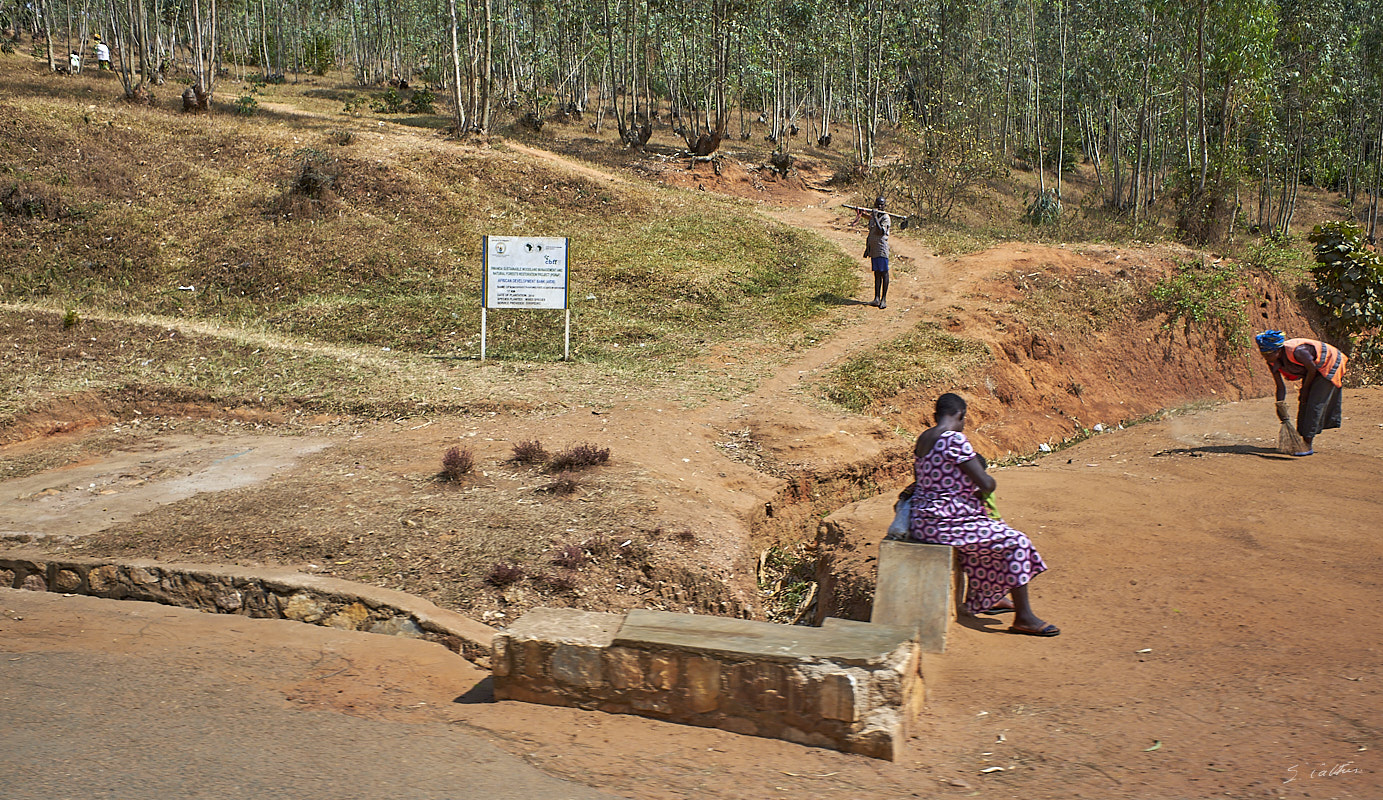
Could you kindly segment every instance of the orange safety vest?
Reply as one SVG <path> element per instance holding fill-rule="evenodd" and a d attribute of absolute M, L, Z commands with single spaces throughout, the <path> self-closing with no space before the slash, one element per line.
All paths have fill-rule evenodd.
<path fill-rule="evenodd" d="M 1307 365 L 1298 362 L 1294 356 L 1295 349 L 1304 344 L 1312 345 L 1318 352 L 1317 361 L 1319 373 L 1338 387 L 1342 387 L 1342 378 L 1347 361 L 1347 357 L 1338 349 L 1328 344 L 1319 341 L 1302 338 L 1288 339 L 1284 344 L 1285 354 L 1288 360 L 1292 363 L 1302 367 Z M 1298 377 L 1281 373 L 1287 380 L 1298 380 Z"/>

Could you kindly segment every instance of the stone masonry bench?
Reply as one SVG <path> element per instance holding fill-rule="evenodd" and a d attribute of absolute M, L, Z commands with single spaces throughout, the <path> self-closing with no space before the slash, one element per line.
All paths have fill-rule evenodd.
<path fill-rule="evenodd" d="M 637 715 L 767 737 L 893 760 L 907 736 L 908 725 L 923 701 L 915 628 L 830 619 L 818 628 L 636 609 L 625 615 L 538 607 L 495 635 L 492 668 L 496 698 Z"/>

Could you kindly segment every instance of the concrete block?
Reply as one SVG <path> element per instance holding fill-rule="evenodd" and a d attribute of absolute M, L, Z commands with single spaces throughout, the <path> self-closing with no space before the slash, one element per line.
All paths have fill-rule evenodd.
<path fill-rule="evenodd" d="M 615 644 L 636 649 L 693 653 L 733 661 L 750 660 L 795 663 L 803 660 L 818 659 L 858 666 L 879 666 L 914 637 L 913 630 L 884 624 L 866 625 L 829 630 L 814 627 L 783 625 L 739 619 L 635 609 L 629 612 L 614 639 Z"/>
<path fill-rule="evenodd" d="M 886 540 L 880 543 L 878 578 L 871 623 L 900 626 L 915 630 L 923 652 L 944 653 L 948 625 L 955 616 L 955 601 L 959 571 L 956 566 L 953 547 Z"/>

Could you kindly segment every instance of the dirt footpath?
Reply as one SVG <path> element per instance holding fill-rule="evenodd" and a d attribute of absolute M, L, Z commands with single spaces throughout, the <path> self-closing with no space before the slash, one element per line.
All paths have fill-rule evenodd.
<path fill-rule="evenodd" d="M 1032 584 L 1039 613 L 1063 628 L 1062 637 L 1041 639 L 1003 634 L 1004 618 L 987 618 L 952 628 L 950 652 L 927 660 L 929 704 L 903 759 L 892 764 L 779 742 L 597 713 L 490 701 L 484 674 L 451 660 L 438 646 L 334 633 L 329 647 L 307 635 L 216 641 L 226 625 L 242 637 L 259 638 L 276 623 L 222 617 L 163 623 L 184 612 L 144 606 L 135 633 L 112 633 L 129 606 L 102 603 L 106 617 L 78 626 L 62 621 L 63 607 L 87 614 L 94 601 L 71 597 L 37 610 L 38 596 L 0 593 L 5 674 L 41 654 L 53 676 L 88 657 L 142 659 L 229 670 L 231 683 L 274 697 L 281 709 L 435 727 L 381 728 L 367 740 L 377 771 L 393 773 L 402 758 L 414 765 L 431 757 L 391 731 L 474 732 L 548 774 L 632 798 L 825 798 L 966 796 L 1030 798 L 1383 797 L 1379 753 L 1383 701 L 1380 639 L 1371 627 L 1372 607 L 1383 590 L 1383 554 L 1376 541 L 1383 519 L 1375 488 L 1383 454 L 1383 390 L 1353 390 L 1346 394 L 1346 427 L 1320 436 L 1317 456 L 1292 460 L 1271 452 L 1276 427 L 1270 400 L 1243 402 L 1110 433 L 998 475 L 1000 507 L 1014 524 L 1031 534 L 1052 569 Z M 860 525 L 887 512 L 883 502 L 855 509 Z M 204 752 L 187 757 L 206 775 L 216 773 Z M 271 665 L 301 663 L 301 675 Z M 250 646 L 269 660 L 247 661 Z"/>

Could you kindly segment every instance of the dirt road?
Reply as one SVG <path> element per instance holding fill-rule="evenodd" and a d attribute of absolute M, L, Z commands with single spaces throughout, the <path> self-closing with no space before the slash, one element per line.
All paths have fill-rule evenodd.
<path fill-rule="evenodd" d="M 1383 515 L 1374 493 L 1383 447 L 1383 392 L 1358 389 L 1347 394 L 1345 429 L 1322 434 L 1317 456 L 1292 460 L 1270 452 L 1275 425 L 1269 401 L 1237 403 L 1106 434 L 1024 466 L 998 471 L 1000 506 L 1014 524 L 1030 533 L 1052 568 L 1032 584 L 1039 611 L 1064 629 L 1056 640 L 1002 634 L 1003 617 L 953 627 L 949 653 L 927 659 L 928 706 L 902 760 L 892 764 L 778 742 L 576 710 L 487 702 L 484 675 L 433 646 L 223 617 L 194 619 L 171 609 L 5 592 L 1 597 L 6 685 L 63 686 L 52 676 L 130 675 L 166 662 L 185 672 L 166 682 L 127 676 L 76 702 L 97 710 L 140 704 L 142 696 L 188 705 L 177 686 L 207 668 L 252 697 L 254 713 L 304 714 L 283 730 L 376 720 L 335 748 L 327 736 L 311 748 L 320 762 L 341 751 L 370 753 L 375 765 L 351 780 L 375 780 L 406 758 L 409 772 L 440 768 L 429 747 L 472 732 L 545 772 L 630 798 L 822 798 L 971 796 L 1029 798 L 1380 797 L 1383 793 L 1381 640 L 1370 628 L 1370 609 L 1383 590 L 1383 558 L 1376 542 Z M 35 718 L 23 743 L 29 753 L 69 752 L 70 725 Z M 862 563 L 887 515 L 886 502 L 875 499 L 840 513 L 858 527 Z M 230 768 L 205 741 L 180 767 L 215 785 Z M 105 723 L 90 728 L 92 737 L 126 736 L 127 729 Z M 198 683 L 197 705 L 215 698 L 215 689 Z"/>

